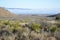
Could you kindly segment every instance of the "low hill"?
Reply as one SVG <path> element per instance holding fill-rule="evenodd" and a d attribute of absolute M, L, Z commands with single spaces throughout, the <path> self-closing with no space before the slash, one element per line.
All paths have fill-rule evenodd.
<path fill-rule="evenodd" d="M 16 15 L 17 14 L 13 14 L 13 13 L 9 11 L 4 8 L 0 7 L 0 18 L 3 17 L 15 17 Z"/>
<path fill-rule="evenodd" d="M 56 20 L 60 19 L 60 13 L 57 14 L 48 16 L 49 17 L 56 17 Z"/>
<path fill-rule="evenodd" d="M 57 14 L 56 14 L 48 16 L 49 17 L 53 17 L 60 16 L 60 13 L 59 13 Z"/>

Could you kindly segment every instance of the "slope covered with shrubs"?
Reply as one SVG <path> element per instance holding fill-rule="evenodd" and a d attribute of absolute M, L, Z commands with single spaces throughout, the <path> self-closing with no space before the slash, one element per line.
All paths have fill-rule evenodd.
<path fill-rule="evenodd" d="M 30 25 L 29 22 L 27 25 L 25 21 L 24 24 L 25 25 L 21 25 L 22 22 L 18 21 L 20 20 L 15 21 L 11 20 L 0 20 L 0 39 L 3 40 L 42 40 L 42 38 L 45 40 L 50 39 L 50 36 L 51 38 L 51 40 L 56 39 L 55 37 L 56 36 L 56 37 L 58 37 L 57 34 L 54 33 L 59 32 L 58 31 L 57 32 L 58 28 L 60 29 L 56 24 L 55 26 L 55 24 L 48 28 L 49 31 L 50 29 L 51 34 L 50 33 L 46 31 L 45 33 L 44 28 L 42 28 L 42 25 L 37 23 L 33 23 L 33 21 Z M 50 35 L 52 34 L 52 31 L 54 36 L 55 34 L 54 38 L 53 36 Z M 47 27 L 47 26 L 46 25 L 46 27 Z M 42 29 L 43 29 L 43 30 L 42 31 Z"/>

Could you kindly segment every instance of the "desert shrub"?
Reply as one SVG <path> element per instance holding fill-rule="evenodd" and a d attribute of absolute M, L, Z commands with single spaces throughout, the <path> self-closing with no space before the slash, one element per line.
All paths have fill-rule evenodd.
<path fill-rule="evenodd" d="M 0 24 L 3 24 L 5 22 L 2 20 L 0 20 Z"/>
<path fill-rule="evenodd" d="M 22 28 L 19 23 L 20 23 L 20 21 L 16 21 L 10 20 L 0 20 L 0 25 L 5 25 L 6 28 L 8 24 L 8 26 L 9 26 L 11 30 L 16 29 L 18 30 Z"/>
<path fill-rule="evenodd" d="M 57 30 L 57 26 L 56 25 L 52 25 L 50 28 L 51 33 L 52 32 L 55 32 Z"/>
<path fill-rule="evenodd" d="M 9 23 L 9 20 L 5 20 L 3 24 L 6 25 L 10 24 Z"/>
<path fill-rule="evenodd" d="M 54 35 L 55 35 L 56 38 L 60 39 L 60 28 L 56 28 L 58 29 L 56 30 Z"/>
<path fill-rule="evenodd" d="M 13 21 L 15 22 L 10 22 L 9 24 L 12 30 L 14 29 L 19 30 L 22 28 L 19 23 L 18 21 Z"/>
<path fill-rule="evenodd" d="M 60 27 L 60 23 L 58 23 L 56 24 L 59 29 Z"/>
<path fill-rule="evenodd" d="M 31 26 L 31 28 L 35 31 L 40 31 L 41 27 L 42 28 L 39 24 L 35 23 L 34 22 Z"/>
<path fill-rule="evenodd" d="M 29 20 L 24 20 L 24 23 L 27 23 L 28 21 Z"/>

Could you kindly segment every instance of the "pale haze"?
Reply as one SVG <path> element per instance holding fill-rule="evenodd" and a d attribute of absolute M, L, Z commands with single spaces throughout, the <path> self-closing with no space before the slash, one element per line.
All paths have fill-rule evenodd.
<path fill-rule="evenodd" d="M 50 11 L 54 11 L 55 14 L 55 12 L 58 13 L 60 12 L 60 0 L 0 0 L 0 7 L 13 8 L 25 8 L 35 10 L 33 9 L 40 11 L 38 10 L 43 10 L 47 12 L 48 11 L 49 12 Z"/>

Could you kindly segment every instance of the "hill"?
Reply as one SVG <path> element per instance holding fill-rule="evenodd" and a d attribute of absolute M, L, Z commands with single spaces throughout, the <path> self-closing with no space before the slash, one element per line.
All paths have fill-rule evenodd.
<path fill-rule="evenodd" d="M 13 14 L 13 13 L 9 11 L 4 8 L 0 7 L 0 18 L 3 17 L 15 17 L 16 15 L 17 14 Z"/>
<path fill-rule="evenodd" d="M 60 13 L 52 15 L 47 16 L 49 17 L 53 17 L 60 16 Z"/>
<path fill-rule="evenodd" d="M 56 20 L 60 19 L 60 13 L 57 14 L 48 16 L 49 17 L 56 17 Z"/>

